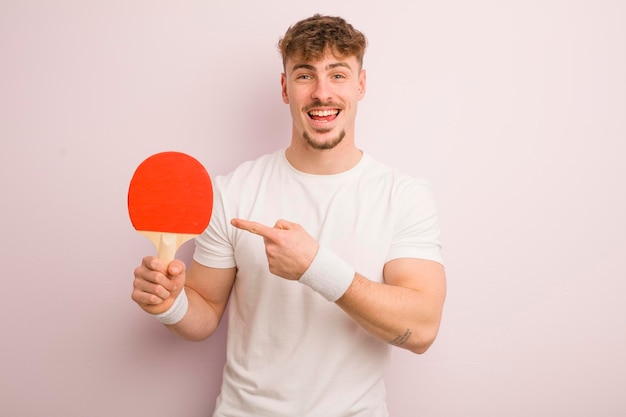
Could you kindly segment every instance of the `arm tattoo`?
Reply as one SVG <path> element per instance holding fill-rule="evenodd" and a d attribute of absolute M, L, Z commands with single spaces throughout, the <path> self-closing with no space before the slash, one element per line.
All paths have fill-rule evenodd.
<path fill-rule="evenodd" d="M 405 333 L 403 335 L 399 335 L 394 339 L 390 341 L 390 344 L 397 346 L 399 346 L 403 344 L 408 340 L 412 333 L 410 329 L 407 329 Z"/>

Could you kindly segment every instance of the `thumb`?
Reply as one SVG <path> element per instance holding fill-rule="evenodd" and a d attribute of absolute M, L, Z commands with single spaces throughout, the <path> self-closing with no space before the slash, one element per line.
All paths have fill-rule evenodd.
<path fill-rule="evenodd" d="M 174 259 L 176 260 L 171 261 L 168 267 L 167 271 L 169 276 L 173 279 L 177 276 L 181 274 L 184 274 L 186 267 L 185 269 L 185 264 L 180 260 Z"/>
<path fill-rule="evenodd" d="M 185 276 L 186 266 L 182 261 L 174 259 L 168 266 L 168 277 L 172 285 L 170 290 L 174 298 L 178 295 L 183 288 L 185 284 Z"/>
<path fill-rule="evenodd" d="M 298 224 L 290 222 L 284 219 L 278 219 L 273 227 L 282 230 L 291 230 L 297 227 L 299 225 Z"/>

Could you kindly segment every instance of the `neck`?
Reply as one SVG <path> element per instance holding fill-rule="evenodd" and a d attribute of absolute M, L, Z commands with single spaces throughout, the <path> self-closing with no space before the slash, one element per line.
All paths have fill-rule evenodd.
<path fill-rule="evenodd" d="M 321 150 L 312 148 L 301 139 L 292 141 L 291 145 L 286 150 L 286 157 L 290 164 L 296 169 L 302 172 L 317 175 L 329 175 L 338 174 L 347 171 L 357 165 L 363 155 L 362 151 L 356 148 L 353 141 L 344 141 L 333 148 Z"/>

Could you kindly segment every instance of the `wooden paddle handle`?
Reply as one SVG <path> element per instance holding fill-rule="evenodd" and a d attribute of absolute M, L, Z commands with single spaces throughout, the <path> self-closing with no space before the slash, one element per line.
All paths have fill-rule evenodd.
<path fill-rule="evenodd" d="M 151 240 L 157 249 L 157 256 L 163 261 L 165 265 L 169 265 L 170 262 L 175 259 L 176 251 L 186 242 L 198 235 L 192 234 L 179 234 L 163 232 L 140 231 L 138 232 Z"/>

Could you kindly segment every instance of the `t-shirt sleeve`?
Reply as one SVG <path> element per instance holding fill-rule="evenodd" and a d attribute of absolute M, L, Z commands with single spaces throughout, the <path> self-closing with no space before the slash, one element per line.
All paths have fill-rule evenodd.
<path fill-rule="evenodd" d="M 417 179 L 406 179 L 397 187 L 394 207 L 395 223 L 394 238 L 387 257 L 387 261 L 399 258 L 415 258 L 431 260 L 444 264 L 441 253 L 441 244 L 439 239 L 440 229 L 437 206 L 429 185 L 425 180 Z"/>
<path fill-rule="evenodd" d="M 230 268 L 236 266 L 232 241 L 232 227 L 230 224 L 230 217 L 222 190 L 223 188 L 223 177 L 216 177 L 214 187 L 214 200 L 212 214 L 210 222 L 206 230 L 194 240 L 196 244 L 193 259 L 197 262 L 205 266 L 217 268 Z"/>

